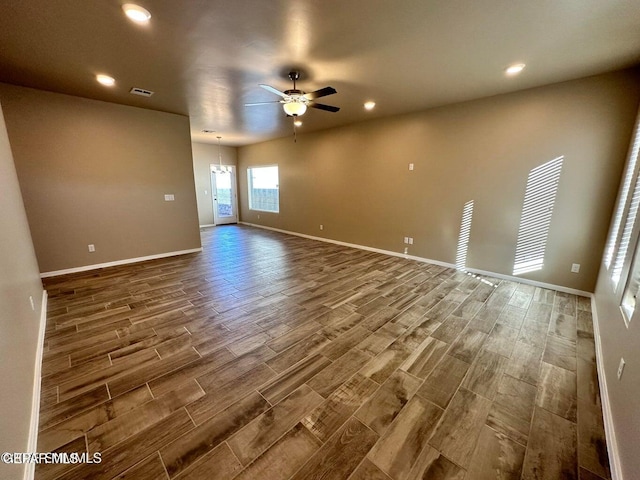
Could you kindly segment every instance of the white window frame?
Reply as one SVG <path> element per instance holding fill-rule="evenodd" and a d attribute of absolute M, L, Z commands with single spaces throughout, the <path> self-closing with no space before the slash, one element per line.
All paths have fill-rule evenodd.
<path fill-rule="evenodd" d="M 604 260 L 614 292 L 618 294 L 621 303 L 628 283 L 628 278 L 635 253 L 638 234 L 638 224 L 637 219 L 640 211 L 640 111 L 639 111 L 628 155 L 619 196 L 616 203 L 617 207 L 612 222 L 609 237 L 605 250 Z M 621 306 L 626 323 L 626 314 Z"/>
<path fill-rule="evenodd" d="M 247 188 L 248 202 L 249 210 L 261 212 L 278 214 L 280 211 L 280 206 L 279 201 L 280 197 L 279 193 L 280 189 L 279 180 L 280 176 L 280 172 L 278 164 L 270 164 L 266 165 L 256 165 L 247 167 Z M 253 187 L 252 170 L 256 169 L 267 168 L 271 168 L 276 167 L 278 178 L 276 188 L 278 192 L 277 204 L 276 206 L 277 210 L 268 210 L 257 208 L 252 207 L 252 193 Z"/>

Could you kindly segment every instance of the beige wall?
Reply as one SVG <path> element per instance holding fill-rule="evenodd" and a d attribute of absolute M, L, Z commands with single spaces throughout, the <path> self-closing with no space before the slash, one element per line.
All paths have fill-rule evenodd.
<path fill-rule="evenodd" d="M 454 264 L 463 205 L 469 200 L 475 200 L 467 267 L 511 276 L 521 211 L 528 173 L 532 168 L 564 154 L 565 160 L 549 236 L 544 269 L 520 277 L 584 291 L 593 291 L 610 217 L 640 94 L 639 72 L 625 71 L 384 119 L 299 136 L 296 144 L 291 137 L 238 148 L 238 174 L 242 221 L 402 253 L 404 235 L 415 238 L 408 254 Z M 246 194 L 246 167 L 278 163 L 280 170 L 280 214 L 268 214 L 248 210 Z M 580 274 L 570 274 L 571 263 L 581 263 Z M 408 171 L 408 163 L 415 163 L 415 171 Z M 327 113 L 312 111 L 313 116 Z"/>
<path fill-rule="evenodd" d="M 640 442 L 640 325 L 633 321 L 626 327 L 620 308 L 623 290 L 627 282 L 628 272 L 624 271 L 619 283 L 619 291 L 615 293 L 610 277 L 611 273 L 606 267 L 603 260 L 595 292 L 595 299 L 602 350 L 602 359 L 609 395 L 609 399 L 624 478 L 629 479 L 640 478 L 640 458 L 637 453 Z M 624 358 L 626 363 L 623 376 L 619 381 L 616 376 L 620 358 Z M 637 242 L 638 229 L 636 226 L 635 242 Z M 633 259 L 634 253 L 630 250 L 629 254 Z M 636 244 L 636 249 L 640 248 L 640 244 Z"/>
<path fill-rule="evenodd" d="M 200 247 L 188 117 L 8 85 L 0 84 L 0 99 L 4 106 L 6 122 L 36 253 L 41 272 L 55 271 Z M 164 194 L 175 194 L 175 202 L 164 202 Z M 94 244 L 97 252 L 89 254 L 87 244 Z"/>
<path fill-rule="evenodd" d="M 212 144 L 198 143 L 194 142 L 192 145 L 194 172 L 196 191 L 199 222 L 200 225 L 210 225 L 214 224 L 213 211 L 213 207 L 211 195 L 211 188 L 210 165 L 219 163 L 218 147 L 217 144 Z M 220 146 L 220 151 L 222 155 L 222 165 L 237 165 L 237 147 Z"/>
<path fill-rule="evenodd" d="M 35 365 L 42 297 L 43 290 L 14 164 L 1 107 L 0 109 L 0 321 L 0 383 L 2 387 L 0 398 L 0 452 L 21 452 L 27 450 L 35 371 Z M 23 467 L 0 463 L 0 479 L 16 479 L 22 476 Z M 34 299 L 35 311 L 30 306 L 30 295 Z"/>

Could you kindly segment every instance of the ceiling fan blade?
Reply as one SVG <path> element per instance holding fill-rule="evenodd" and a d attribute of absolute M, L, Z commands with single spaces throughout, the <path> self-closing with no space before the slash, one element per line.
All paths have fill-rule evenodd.
<path fill-rule="evenodd" d="M 309 102 L 308 105 L 310 107 L 319 109 L 331 112 L 337 112 L 341 109 L 338 107 L 321 104 L 313 102 Z"/>
<path fill-rule="evenodd" d="M 332 87 L 328 86 L 321 89 L 317 90 L 316 91 L 307 93 L 303 95 L 306 98 L 310 100 L 321 97 L 331 95 L 337 93 L 337 91 Z"/>
<path fill-rule="evenodd" d="M 273 101 L 269 102 L 265 102 L 247 103 L 243 105 L 245 106 L 254 106 L 265 105 L 282 103 L 279 101 Z"/>
<path fill-rule="evenodd" d="M 259 86 L 268 91 L 275 94 L 280 96 L 284 98 L 286 95 L 285 93 L 278 90 L 273 87 L 270 86 L 265 84 L 259 84 Z"/>

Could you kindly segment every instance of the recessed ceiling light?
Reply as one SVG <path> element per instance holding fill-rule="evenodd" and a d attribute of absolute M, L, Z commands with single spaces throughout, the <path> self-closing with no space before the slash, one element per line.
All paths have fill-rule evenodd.
<path fill-rule="evenodd" d="M 144 23 L 148 22 L 151 17 L 150 12 L 144 8 L 138 5 L 134 4 L 123 4 L 122 8 L 127 17 L 131 20 L 138 23 Z"/>
<path fill-rule="evenodd" d="M 364 103 L 364 108 L 367 110 L 371 110 L 375 107 L 376 103 L 372 101 L 368 101 Z"/>
<path fill-rule="evenodd" d="M 97 76 L 96 74 L 96 80 L 101 84 L 105 86 L 112 86 L 116 83 L 114 78 L 107 75 L 102 74 L 98 74 Z"/>
<path fill-rule="evenodd" d="M 511 65 L 505 69 L 505 73 L 510 76 L 516 75 L 522 72 L 526 65 L 523 63 L 518 63 L 520 64 L 515 64 Z"/>
<path fill-rule="evenodd" d="M 302 126 L 303 122 L 300 120 L 294 120 L 294 124 L 297 128 L 298 127 Z"/>

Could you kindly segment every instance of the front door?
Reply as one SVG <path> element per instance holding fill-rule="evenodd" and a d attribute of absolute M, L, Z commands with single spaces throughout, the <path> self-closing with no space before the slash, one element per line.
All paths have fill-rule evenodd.
<path fill-rule="evenodd" d="M 235 167 L 226 165 L 225 170 L 216 169 L 212 166 L 211 176 L 212 186 L 212 193 L 214 220 L 214 225 L 237 223 L 237 204 Z"/>

